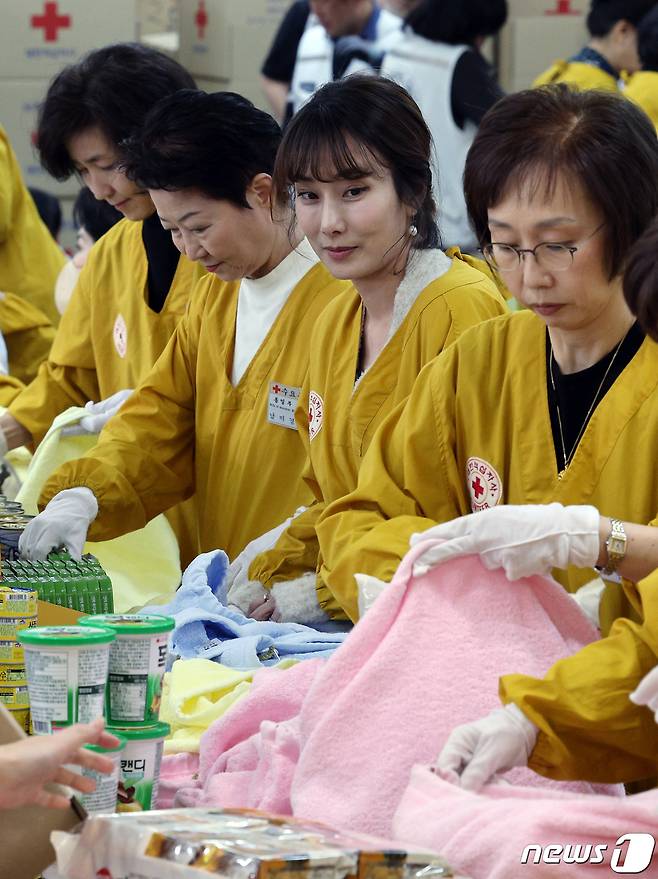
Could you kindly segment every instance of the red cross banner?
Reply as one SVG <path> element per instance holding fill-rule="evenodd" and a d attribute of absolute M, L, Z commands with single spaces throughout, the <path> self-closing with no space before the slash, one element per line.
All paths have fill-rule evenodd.
<path fill-rule="evenodd" d="M 133 41 L 138 37 L 138 23 L 137 0 L 114 0 L 102 3 L 91 3 L 86 0 L 0 0 L 0 13 L 3 24 L 0 34 L 0 78 L 37 78 L 48 80 L 66 65 L 75 62 L 91 49 L 116 42 Z"/>

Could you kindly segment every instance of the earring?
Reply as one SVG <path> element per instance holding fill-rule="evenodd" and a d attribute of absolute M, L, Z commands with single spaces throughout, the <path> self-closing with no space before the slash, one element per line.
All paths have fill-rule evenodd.
<path fill-rule="evenodd" d="M 418 230 L 416 225 L 412 223 L 409 227 L 409 234 L 412 238 L 417 236 L 418 232 Z"/>

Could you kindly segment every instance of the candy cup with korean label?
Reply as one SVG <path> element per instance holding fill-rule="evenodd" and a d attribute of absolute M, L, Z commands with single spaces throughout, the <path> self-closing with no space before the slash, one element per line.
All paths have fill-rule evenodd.
<path fill-rule="evenodd" d="M 89 722 L 103 715 L 105 690 L 108 674 L 110 645 L 115 639 L 114 633 L 108 629 L 77 626 L 53 626 L 24 629 L 17 635 L 24 650 L 32 721 L 35 734 L 48 734 L 77 722 Z"/>
<path fill-rule="evenodd" d="M 108 684 L 106 695 L 106 716 L 109 726 L 148 725 L 158 721 L 161 697 L 162 682 L 165 666 L 169 633 L 175 626 L 173 618 L 165 616 L 129 614 L 104 614 L 85 617 L 79 621 L 81 626 L 103 626 L 114 632 L 116 639 L 111 646 Z"/>

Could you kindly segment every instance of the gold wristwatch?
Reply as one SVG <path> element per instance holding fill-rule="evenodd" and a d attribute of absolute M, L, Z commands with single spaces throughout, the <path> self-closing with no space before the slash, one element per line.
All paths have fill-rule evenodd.
<path fill-rule="evenodd" d="M 607 562 L 605 566 L 601 568 L 601 572 L 604 576 L 613 574 L 621 563 L 625 557 L 627 548 L 627 536 L 624 529 L 623 523 L 617 519 L 611 518 L 611 531 L 605 543 L 607 555 Z"/>

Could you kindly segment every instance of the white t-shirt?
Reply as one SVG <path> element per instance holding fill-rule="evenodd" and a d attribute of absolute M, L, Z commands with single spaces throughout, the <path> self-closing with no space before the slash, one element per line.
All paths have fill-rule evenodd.
<path fill-rule="evenodd" d="M 257 279 L 243 278 L 239 290 L 235 334 L 235 341 L 232 371 L 232 385 L 237 385 L 263 342 L 291 293 L 304 276 L 320 260 L 305 238 L 280 264 L 265 276 Z"/>

